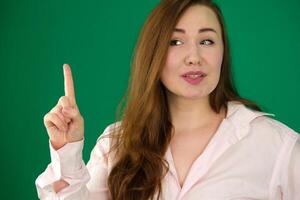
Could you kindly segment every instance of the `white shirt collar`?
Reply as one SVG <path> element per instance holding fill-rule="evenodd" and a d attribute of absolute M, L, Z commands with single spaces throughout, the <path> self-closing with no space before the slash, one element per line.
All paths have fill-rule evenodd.
<path fill-rule="evenodd" d="M 262 112 L 254 110 L 248 108 L 243 104 L 239 102 L 235 101 L 232 101 L 228 102 L 228 109 L 226 117 L 224 120 L 228 121 L 229 123 L 235 127 L 235 133 L 239 141 L 241 139 L 249 133 L 250 123 L 256 118 L 262 116 L 275 116 L 274 114 L 270 113 Z"/>

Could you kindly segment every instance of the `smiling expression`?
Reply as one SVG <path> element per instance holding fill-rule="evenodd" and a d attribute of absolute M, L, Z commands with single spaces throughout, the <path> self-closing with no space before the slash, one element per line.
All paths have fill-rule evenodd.
<path fill-rule="evenodd" d="M 214 12 L 208 7 L 200 5 L 196 5 L 189 7 L 181 17 L 175 27 L 169 45 L 166 62 L 161 75 L 161 80 L 163 84 L 167 89 L 168 97 L 180 97 L 193 99 L 208 98 L 210 93 L 215 89 L 219 81 L 224 49 L 220 24 Z M 203 71 L 206 75 L 199 83 L 193 84 L 189 83 L 182 75 L 191 71 L 196 72 Z"/>

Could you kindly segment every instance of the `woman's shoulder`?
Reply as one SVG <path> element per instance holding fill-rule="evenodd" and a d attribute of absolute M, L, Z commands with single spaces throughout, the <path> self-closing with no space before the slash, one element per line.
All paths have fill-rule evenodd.
<path fill-rule="evenodd" d="M 291 152 L 297 152 L 298 157 L 300 154 L 299 150 L 300 146 L 300 136 L 298 132 L 297 132 L 286 124 L 276 119 L 274 114 L 250 110 L 254 117 L 249 123 L 249 133 L 250 137 L 258 143 L 256 144 L 262 144 L 265 148 L 266 151 L 270 150 L 270 154 L 275 152 L 279 153 L 280 152 L 286 152 L 283 154 L 287 157 L 291 157 Z"/>
<path fill-rule="evenodd" d="M 121 121 L 117 121 L 117 122 L 112 123 L 107 126 L 106 127 L 102 133 L 100 135 L 97 140 L 98 141 L 100 139 L 108 137 L 113 133 L 117 131 L 121 124 Z"/>
<path fill-rule="evenodd" d="M 284 123 L 280 121 L 275 118 L 275 114 L 266 112 L 258 111 L 252 109 L 247 107 L 243 104 L 235 104 L 231 103 L 229 109 L 233 113 L 229 115 L 229 119 L 235 127 L 237 127 L 239 131 L 245 130 L 244 136 L 249 134 L 257 138 L 264 140 L 269 143 L 274 143 L 281 144 L 291 142 L 293 143 L 299 140 L 300 135 L 293 129 Z"/>
<path fill-rule="evenodd" d="M 121 121 L 117 121 L 106 126 L 103 131 L 102 131 L 98 137 L 95 145 L 94 148 L 97 153 L 102 155 L 107 159 L 111 160 L 112 158 L 110 150 L 111 150 L 114 144 L 114 142 L 112 142 L 114 137 L 113 136 L 114 133 L 117 133 L 121 124 Z"/>
<path fill-rule="evenodd" d="M 250 127 L 255 130 L 263 133 L 266 134 L 270 133 L 271 134 L 275 134 L 282 139 L 282 141 L 286 140 L 290 140 L 295 141 L 299 140 L 299 133 L 297 132 L 286 124 L 268 115 L 262 115 L 252 120 L 250 124 Z"/>
<path fill-rule="evenodd" d="M 112 123 L 106 126 L 106 128 L 101 133 L 98 137 L 97 140 L 97 144 L 101 142 L 101 145 L 105 147 L 105 148 L 109 148 L 111 141 L 111 139 L 113 135 L 113 133 L 116 133 L 118 131 L 121 124 L 121 121 L 117 121 L 117 122 Z"/>
<path fill-rule="evenodd" d="M 289 159 L 296 156 L 300 156 L 300 136 L 298 132 L 297 132 L 286 124 L 275 118 L 275 114 L 253 110 L 249 108 L 244 105 L 239 105 L 239 106 L 231 117 L 230 120 L 236 128 L 237 135 L 243 135 L 245 138 L 244 142 L 249 142 L 249 144 L 255 144 L 257 149 L 261 147 L 264 151 L 269 153 L 270 157 L 274 154 L 277 158 L 284 159 Z M 278 154 L 286 158 L 277 157 Z"/>
<path fill-rule="evenodd" d="M 260 111 L 254 110 L 245 106 L 244 104 L 237 102 L 230 102 L 229 107 L 229 113 L 230 111 L 229 117 L 231 121 L 235 124 L 239 126 L 250 127 L 251 130 L 267 133 L 276 133 L 282 136 L 282 137 L 286 137 L 296 141 L 299 137 L 299 133 L 298 133 L 293 129 L 284 123 L 275 118 L 275 114 L 267 112 Z"/>

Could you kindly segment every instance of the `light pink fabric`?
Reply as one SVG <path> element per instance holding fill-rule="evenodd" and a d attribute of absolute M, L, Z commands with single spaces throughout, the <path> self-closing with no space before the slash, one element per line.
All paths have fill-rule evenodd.
<path fill-rule="evenodd" d="M 170 170 L 163 181 L 163 195 L 161 199 L 168 200 L 277 200 L 300 200 L 300 143 L 299 134 L 278 121 L 266 116 L 271 114 L 253 111 L 241 104 L 234 102 L 229 102 L 227 115 L 220 125 L 217 131 L 202 154 L 196 159 L 190 169 L 182 188 L 179 184 L 171 152 L 169 147 L 165 156 L 170 165 Z M 82 159 L 82 151 L 84 140 L 68 144 L 55 152 L 50 143 L 51 162 L 46 169 L 36 180 L 38 195 L 40 199 L 81 200 L 104 200 L 109 199 L 106 181 L 108 174 L 112 167 L 113 159 L 105 156 L 110 144 L 108 137 L 97 141 L 91 153 L 91 157 L 86 166 Z M 52 183 L 61 178 L 71 184 L 56 194 L 52 188 Z M 107 127 L 99 138 L 109 133 L 112 127 L 121 123 L 118 122 Z"/>

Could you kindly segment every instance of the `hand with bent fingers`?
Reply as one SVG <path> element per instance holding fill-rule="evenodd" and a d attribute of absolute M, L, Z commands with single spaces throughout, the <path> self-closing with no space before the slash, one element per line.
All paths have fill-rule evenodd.
<path fill-rule="evenodd" d="M 72 75 L 70 67 L 68 64 L 64 64 L 63 68 L 64 74 L 64 84 L 65 96 L 60 97 L 57 104 L 44 116 L 44 124 L 46 128 L 52 145 L 54 149 L 58 149 L 65 145 L 65 144 L 82 140 L 84 135 L 84 120 L 80 113 L 76 103 L 74 87 Z"/>

